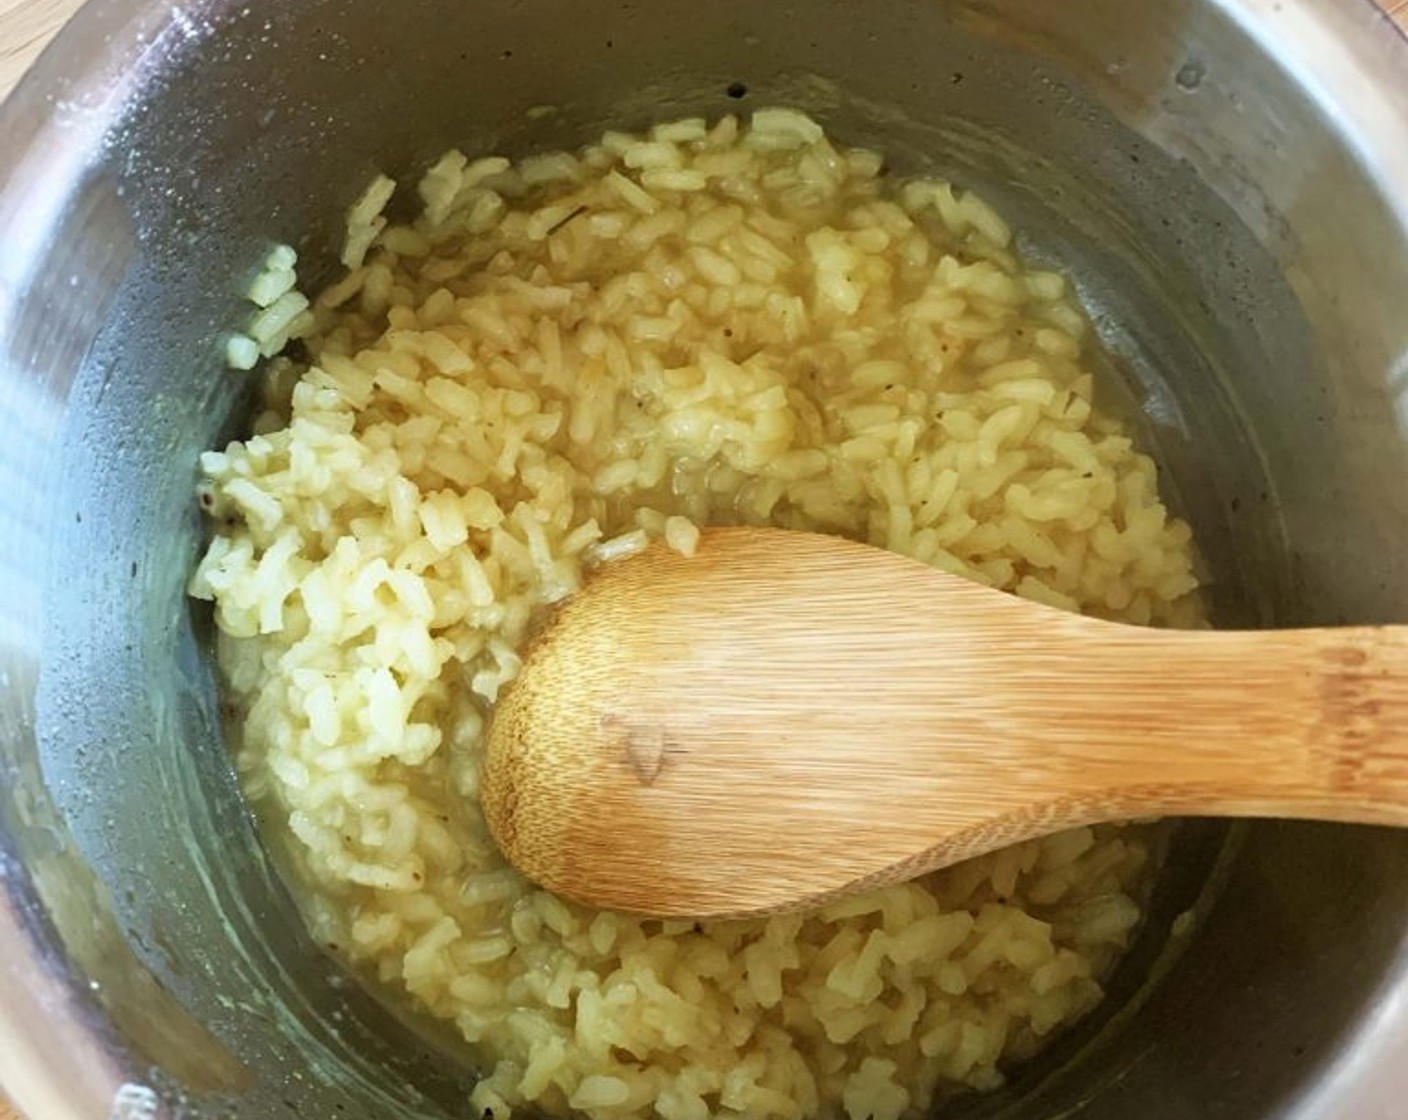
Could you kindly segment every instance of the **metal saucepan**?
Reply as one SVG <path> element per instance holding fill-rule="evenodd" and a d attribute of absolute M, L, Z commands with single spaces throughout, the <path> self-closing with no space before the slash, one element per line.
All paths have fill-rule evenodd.
<path fill-rule="evenodd" d="M 348 979 L 306 937 L 253 832 L 224 749 L 204 616 L 183 595 L 200 530 L 193 495 L 197 452 L 241 432 L 253 384 L 222 369 L 219 337 L 245 315 L 239 294 L 273 239 L 298 245 L 310 289 L 330 277 L 341 214 L 375 169 L 407 174 L 448 145 L 513 153 L 583 142 L 604 126 L 740 106 L 785 101 L 810 109 L 841 137 L 886 149 L 899 171 L 932 167 L 989 195 L 1029 237 L 1030 255 L 1062 261 L 1080 277 L 1118 376 L 1203 544 L 1218 618 L 1247 625 L 1408 622 L 1408 46 L 1364 0 L 773 0 L 417 0 L 393 7 L 378 0 L 91 0 L 0 112 L 0 792 L 0 1081 L 35 1118 L 457 1116 L 473 1072 L 447 1047 L 402 1023 Z M 945 1115 L 1096 1120 L 1398 1120 L 1408 1096 L 1408 835 L 1267 822 L 1233 836 L 1211 826 L 1182 827 L 1146 931 L 1102 1011 L 999 1094 L 952 1104 Z M 1197 911 L 1191 936 L 1171 936 L 1177 914 Z"/>

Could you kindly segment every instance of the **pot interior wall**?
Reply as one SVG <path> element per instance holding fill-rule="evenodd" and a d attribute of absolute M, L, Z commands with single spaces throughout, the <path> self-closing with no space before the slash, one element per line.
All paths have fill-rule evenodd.
<path fill-rule="evenodd" d="M 16 776 L 3 814 L 42 920 L 52 923 L 121 1043 L 192 1116 L 451 1116 L 473 1076 L 450 1042 L 406 1027 L 352 984 L 306 938 L 254 835 L 223 746 L 205 614 L 183 595 L 201 532 L 193 494 L 197 453 L 241 433 L 254 384 L 221 368 L 220 335 L 247 317 L 239 295 L 273 240 L 297 245 L 305 288 L 332 276 L 342 212 L 377 169 L 409 179 L 444 147 L 513 154 L 585 142 L 604 127 L 785 102 L 810 109 L 844 140 L 886 150 L 897 173 L 931 169 L 984 191 L 1026 234 L 1025 251 L 1073 271 L 1110 355 L 1110 396 L 1138 420 L 1203 548 L 1214 615 L 1224 626 L 1401 620 L 1408 581 L 1387 543 L 1405 540 L 1405 447 L 1394 409 L 1389 360 L 1408 340 L 1372 309 L 1320 298 L 1338 267 L 1370 271 L 1354 283 L 1405 286 L 1402 238 L 1322 117 L 1212 4 L 1157 0 L 1134 26 L 1112 2 L 1067 3 L 1055 29 L 1028 3 L 677 2 L 425 0 L 393 15 L 379 0 L 306 0 L 278 5 L 209 4 L 164 30 L 142 56 L 133 100 L 109 117 L 18 295 L 5 339 L 11 369 L 25 371 L 30 416 L 15 454 L 39 517 L 14 537 L 11 562 L 42 607 L 42 658 L 32 736 L 13 735 L 0 750 Z M 1135 964 L 1163 959 L 1157 985 L 1127 970 L 1103 1012 L 1000 1094 L 954 1105 L 956 1116 L 1253 1120 L 1293 1100 L 1336 1055 L 1391 970 L 1408 916 L 1408 837 L 1367 829 L 1265 823 L 1247 828 L 1230 849 L 1220 826 L 1184 826 L 1173 843 L 1185 869 L 1166 884 Z M 1228 125 L 1221 108 L 1230 95 L 1300 131 L 1306 154 L 1361 206 L 1353 235 L 1392 248 L 1365 262 L 1318 256 L 1315 213 L 1286 207 L 1249 157 L 1237 189 L 1206 166 L 1255 148 L 1256 119 Z M 1165 952 L 1175 917 L 1201 900 L 1205 910 L 1179 955 Z M 1170 119 L 1204 146 L 1177 159 Z M 1304 171 L 1302 195 L 1329 190 Z M 1357 329 L 1375 341 L 1333 345 Z"/>

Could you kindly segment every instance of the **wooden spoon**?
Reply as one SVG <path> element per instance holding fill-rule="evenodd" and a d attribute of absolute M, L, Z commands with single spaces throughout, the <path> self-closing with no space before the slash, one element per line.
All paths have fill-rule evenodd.
<path fill-rule="evenodd" d="M 766 529 L 706 531 L 693 559 L 659 546 L 606 566 L 548 620 L 530 645 L 523 670 L 494 711 L 481 789 L 488 822 L 509 860 L 531 879 L 568 897 L 599 906 L 658 916 L 742 916 L 815 904 L 841 894 L 902 880 L 1041 834 L 1102 821 L 1168 815 L 1299 818 L 1408 825 L 1408 627 L 1244 632 L 1159 631 L 1086 618 L 1017 599 L 881 550 L 834 537 Z"/>

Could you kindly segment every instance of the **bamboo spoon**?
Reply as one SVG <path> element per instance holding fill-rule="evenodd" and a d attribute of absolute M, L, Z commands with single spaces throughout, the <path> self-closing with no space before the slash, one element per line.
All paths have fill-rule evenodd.
<path fill-rule="evenodd" d="M 599 906 L 658 916 L 738 916 L 789 909 L 922 874 L 1002 846 L 1060 829 L 1116 819 L 1169 815 L 1282 817 L 1408 825 L 1408 627 L 1249 632 L 1162 632 L 1080 617 L 998 593 L 893 554 L 833 537 L 764 529 L 706 531 L 693 559 L 659 546 L 605 567 L 544 624 L 493 717 L 481 792 L 490 826 L 508 858 L 528 877 L 564 895 Z"/>

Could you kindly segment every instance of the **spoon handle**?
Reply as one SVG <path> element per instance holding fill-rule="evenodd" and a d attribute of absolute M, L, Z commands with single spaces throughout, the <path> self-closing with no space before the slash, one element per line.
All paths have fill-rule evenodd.
<path fill-rule="evenodd" d="M 1408 826 L 1408 627 L 1368 627 L 1280 631 L 1183 633 L 1144 631 L 1095 623 L 1090 636 L 1105 635 L 1094 675 L 1114 717 L 1107 729 L 1089 717 L 1092 751 L 1123 749 L 1148 770 L 1143 779 L 1163 783 L 1163 788 L 1139 790 L 1134 782 L 1125 793 L 1159 814 L 1288 817 Z"/>

